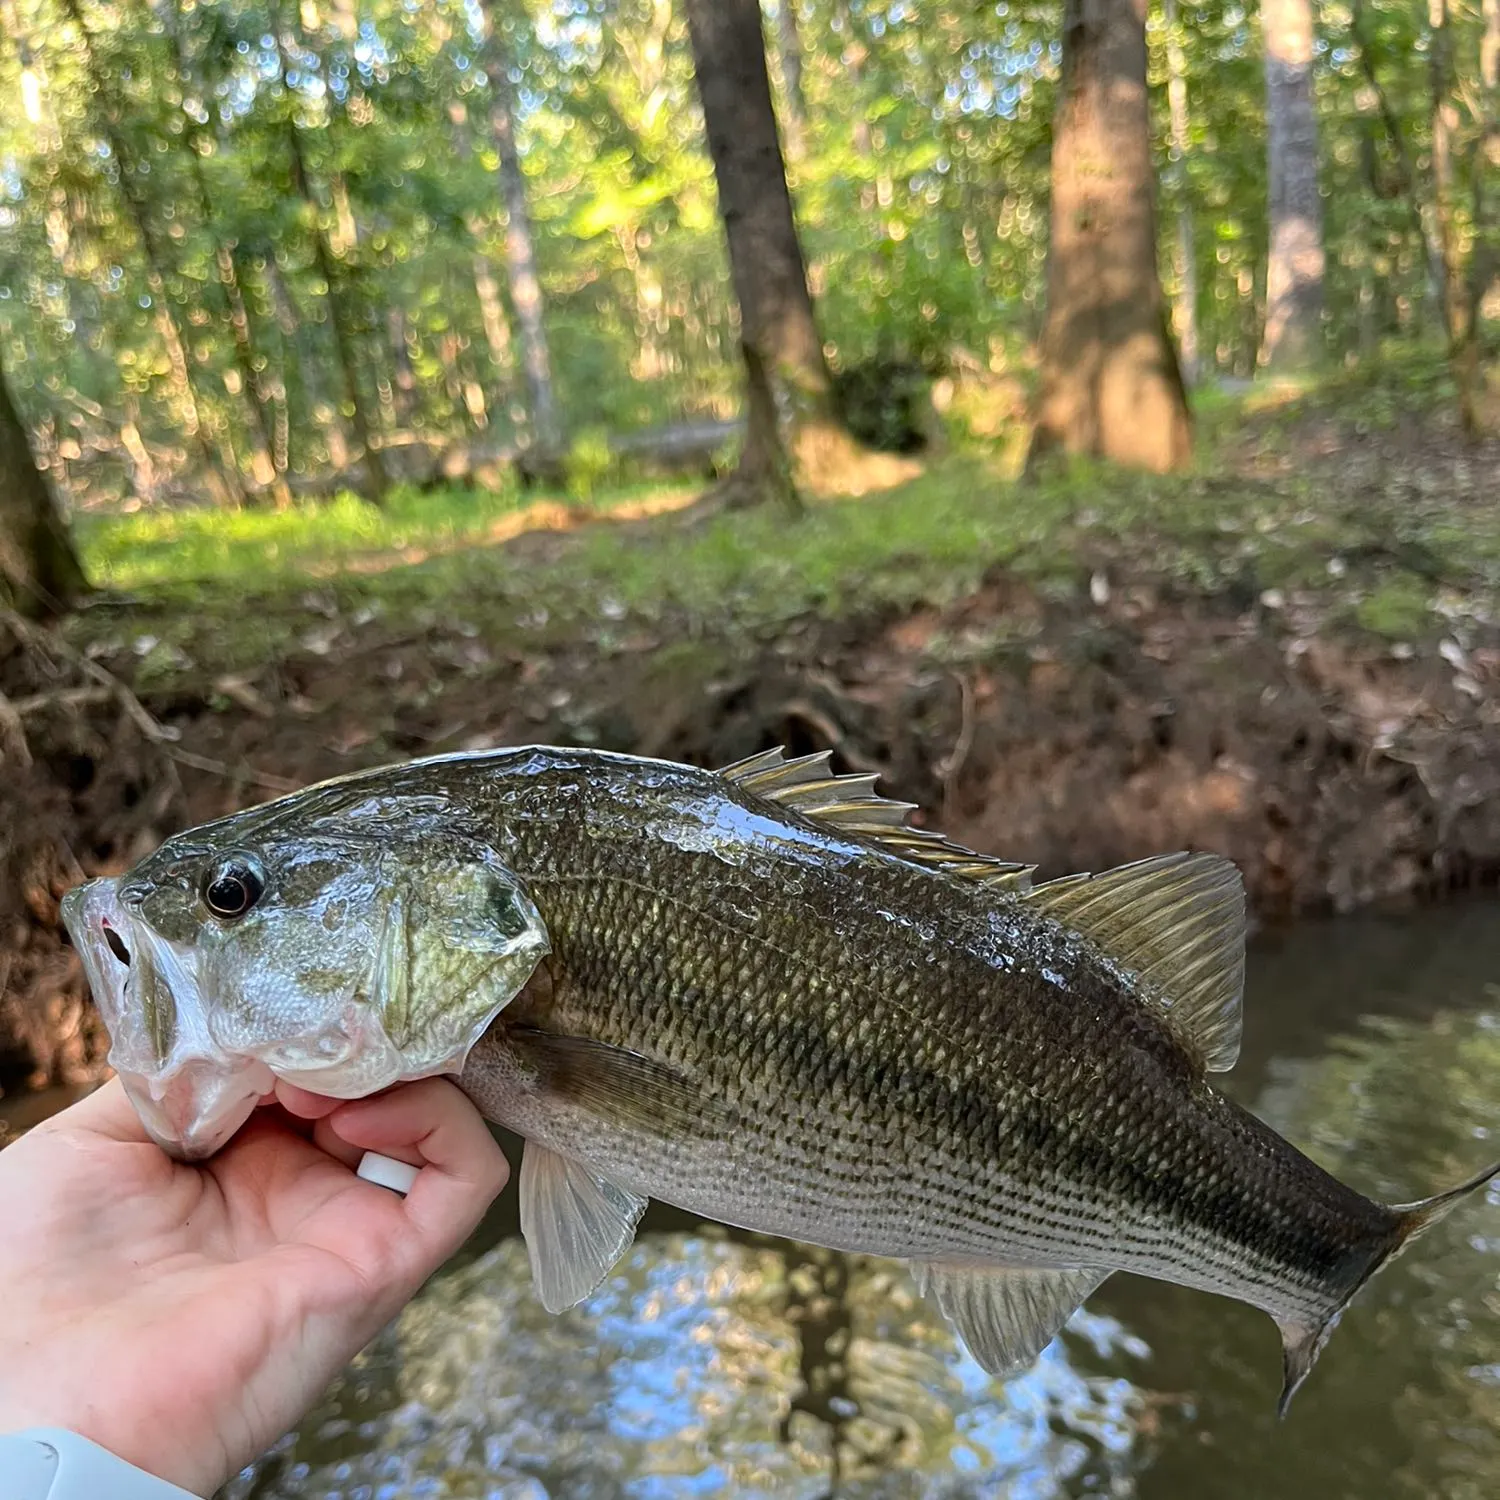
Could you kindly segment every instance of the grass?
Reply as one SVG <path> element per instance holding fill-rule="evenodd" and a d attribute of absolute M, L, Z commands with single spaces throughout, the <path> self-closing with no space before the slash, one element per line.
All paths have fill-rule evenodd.
<path fill-rule="evenodd" d="M 104 646 L 134 646 L 146 677 L 199 665 L 224 670 L 251 665 L 305 642 L 322 613 L 386 620 L 418 631 L 441 623 L 524 644 L 583 638 L 602 650 L 665 622 L 678 639 L 772 634 L 793 618 L 945 603 L 972 590 L 991 568 L 1005 567 L 1055 595 L 1086 598 L 1095 570 L 1119 582 L 1144 575 L 1205 594 L 1231 592 L 1242 605 L 1311 599 L 1329 620 L 1392 641 L 1442 630 L 1454 607 L 1493 610 L 1500 597 L 1500 513 L 1441 491 L 1413 500 L 1409 487 L 1341 495 L 1326 477 L 1256 482 L 1217 469 L 1210 450 L 1194 474 L 1161 479 L 1081 464 L 1034 485 L 1017 482 L 999 451 L 951 455 L 908 484 L 863 498 L 821 501 L 797 520 L 771 509 L 729 513 L 687 524 L 667 514 L 629 526 L 607 523 L 685 504 L 692 489 L 655 486 L 600 491 L 587 502 L 458 489 L 426 493 L 400 489 L 382 512 L 351 496 L 277 513 L 194 510 L 91 519 L 81 532 L 91 576 L 135 600 L 125 613 L 108 606 L 86 612 L 78 628 Z M 490 544 L 535 527 L 572 528 L 540 549 Z M 1221 398 L 1206 425 L 1228 433 L 1237 419 Z M 1367 414 L 1370 392 L 1361 388 L 1356 405 Z"/>
<path fill-rule="evenodd" d="M 283 511 L 200 508 L 84 516 L 78 522 L 79 539 L 92 577 L 103 587 L 130 591 L 201 582 L 238 583 L 254 587 L 324 575 L 363 557 L 436 553 L 485 543 L 522 528 L 528 513 L 567 511 L 582 517 L 677 493 L 688 499 L 690 487 L 654 484 L 618 488 L 586 500 L 558 494 L 491 491 L 452 487 L 427 493 L 410 486 L 394 486 L 386 506 L 378 509 L 349 491 L 328 502 L 302 502 Z"/>

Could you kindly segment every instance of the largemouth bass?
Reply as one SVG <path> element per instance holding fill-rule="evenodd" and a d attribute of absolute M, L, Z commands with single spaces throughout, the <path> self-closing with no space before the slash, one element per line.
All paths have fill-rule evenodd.
<path fill-rule="evenodd" d="M 876 797 L 873 777 L 831 775 L 826 758 L 764 753 L 719 773 L 599 751 L 532 748 L 424 760 L 335 780 L 174 837 L 121 878 L 91 882 L 65 898 L 64 915 L 112 1032 L 114 1060 L 152 1133 L 179 1156 L 206 1155 L 237 1128 L 276 1075 L 343 1097 L 424 1073 L 452 1071 L 486 1116 L 526 1137 L 519 1184 L 522 1225 L 540 1300 L 555 1312 L 586 1298 L 626 1250 L 649 1196 L 733 1224 L 838 1249 L 904 1259 L 985 1369 L 1002 1373 L 1028 1364 L 1107 1275 L 1123 1270 L 1237 1298 L 1269 1312 L 1283 1335 L 1285 1408 L 1352 1296 L 1413 1237 L 1500 1170 L 1417 1204 L 1382 1206 L 1347 1188 L 1209 1083 L 1238 1055 L 1244 954 L 1244 892 L 1235 866 L 1211 854 L 1170 854 L 1097 875 L 1034 883 L 1031 868 L 982 856 L 906 824 L 909 807 Z"/>

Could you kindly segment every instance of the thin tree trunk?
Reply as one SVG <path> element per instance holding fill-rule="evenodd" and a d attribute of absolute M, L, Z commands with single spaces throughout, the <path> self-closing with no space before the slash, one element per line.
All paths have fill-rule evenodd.
<path fill-rule="evenodd" d="M 765 58 L 758 0 L 685 0 L 697 79 L 740 317 L 746 372 L 747 433 L 731 495 L 746 500 L 773 496 L 796 504 L 795 478 L 821 482 L 861 455 L 836 414 L 829 372 L 816 325 L 781 154 Z"/>
<path fill-rule="evenodd" d="M 315 266 L 324 283 L 330 323 L 355 440 L 361 450 L 372 502 L 383 505 L 391 482 L 383 456 L 372 439 L 372 430 L 358 383 L 358 338 L 337 266 L 322 219 L 321 207 L 313 190 L 302 141 L 301 130 L 295 119 L 295 95 L 289 84 L 286 52 L 278 37 L 277 51 L 281 80 L 287 103 L 286 135 L 294 189 L 306 207 L 314 252 Z"/>
<path fill-rule="evenodd" d="M 63 0 L 64 12 L 78 33 L 87 75 L 100 104 L 99 116 L 107 143 L 116 162 L 121 193 L 142 250 L 157 329 L 167 355 L 173 389 L 185 433 L 203 461 L 206 481 L 229 503 L 239 504 L 244 496 L 237 465 L 231 464 L 228 475 L 222 472 L 203 426 L 188 356 L 166 292 L 165 279 L 166 255 L 155 230 L 151 208 L 141 193 L 131 157 L 116 122 L 117 101 L 97 65 L 93 38 L 84 20 L 79 0 Z"/>
<path fill-rule="evenodd" d="M 777 0 L 776 10 L 777 32 L 777 49 L 784 88 L 785 116 L 784 122 L 786 154 L 792 161 L 800 161 L 806 152 L 807 106 L 803 83 L 803 60 L 795 0 Z"/>
<path fill-rule="evenodd" d="M 1466 358 L 1473 360 L 1475 383 L 1479 381 L 1479 328 L 1485 300 L 1500 274 L 1500 138 L 1500 0 L 1483 0 L 1484 27 L 1480 42 L 1480 132 L 1473 149 L 1471 198 L 1474 244 L 1471 253 L 1468 296 L 1469 318 Z"/>
<path fill-rule="evenodd" d="M 37 467 L 24 426 L 14 406 L 4 372 L 0 369 L 0 597 L 25 615 L 47 615 L 59 613 L 87 592 L 87 582 L 45 475 Z"/>
<path fill-rule="evenodd" d="M 1370 89 L 1396 160 L 1398 187 L 1407 206 L 1414 234 L 1421 248 L 1427 272 L 1427 295 L 1434 309 L 1441 311 L 1443 277 L 1440 251 L 1425 221 L 1418 177 L 1407 138 L 1381 77 L 1373 41 L 1367 30 L 1363 0 L 1351 0 L 1350 33 L 1356 47 L 1360 69 Z"/>
<path fill-rule="evenodd" d="M 1464 434 L 1472 439 L 1479 434 L 1478 391 L 1479 370 L 1477 342 L 1469 325 L 1473 319 L 1455 221 L 1453 147 L 1459 116 L 1452 94 L 1453 59 L 1447 0 L 1429 0 L 1429 70 L 1431 105 L 1433 208 L 1443 271 L 1443 310 L 1450 365 L 1456 385 L 1460 423 Z"/>
<path fill-rule="evenodd" d="M 1051 234 L 1048 258 L 1048 306 L 1041 346 L 1041 390 L 1030 460 L 1034 462 L 1057 450 L 1091 455 L 1159 472 L 1179 468 L 1191 457 L 1191 431 L 1186 396 L 1168 327 L 1158 272 L 1154 181 L 1147 91 L 1146 0 L 1065 0 L 1062 77 L 1053 136 Z"/>
<path fill-rule="evenodd" d="M 478 215 L 470 215 L 465 222 L 466 229 L 475 247 L 471 256 L 472 276 L 489 354 L 492 373 L 492 400 L 497 407 L 503 407 L 505 391 L 513 376 L 514 360 L 510 332 L 492 262 L 480 247 L 484 234 L 484 224 Z M 460 160 L 467 162 L 473 152 L 466 106 L 461 100 L 454 100 L 448 106 L 455 148 Z"/>
<path fill-rule="evenodd" d="M 545 327 L 545 304 L 536 265 L 536 255 L 523 174 L 514 134 L 514 103 L 509 54 L 495 0 L 482 0 L 481 9 L 486 22 L 485 67 L 490 87 L 490 129 L 498 160 L 498 177 L 507 217 L 505 241 L 509 289 L 520 341 L 532 436 L 544 468 L 555 465 L 561 450 L 562 435 L 555 397 L 549 347 Z"/>
<path fill-rule="evenodd" d="M 1312 88 L 1313 18 L 1311 0 L 1262 0 L 1268 136 L 1269 232 L 1265 318 L 1260 363 L 1275 372 L 1303 370 L 1318 364 L 1322 356 L 1323 285 L 1325 264 L 1322 203 L 1318 183 L 1318 129 Z"/>
<path fill-rule="evenodd" d="M 853 18 L 845 0 L 836 0 L 835 11 L 840 23 L 841 33 L 848 38 L 840 61 L 852 95 L 856 101 L 856 113 L 852 125 L 852 140 L 856 153 L 864 158 L 873 155 L 873 140 L 868 119 L 860 111 L 863 107 L 859 100 L 863 78 L 863 67 L 866 51 L 853 40 Z"/>
<path fill-rule="evenodd" d="M 1168 98 L 1171 135 L 1171 165 L 1168 176 L 1175 205 L 1176 239 L 1174 250 L 1176 293 L 1173 304 L 1173 324 L 1178 344 L 1185 383 L 1195 385 L 1199 374 L 1196 256 L 1193 214 L 1186 163 L 1191 148 L 1186 81 L 1186 66 L 1179 25 L 1177 0 L 1164 0 L 1164 15 L 1167 25 Z"/>
<path fill-rule="evenodd" d="M 289 504 L 291 498 L 284 474 L 278 471 L 274 461 L 273 402 L 252 342 L 248 314 L 239 283 L 232 245 L 218 232 L 212 198 L 202 160 L 215 144 L 194 113 L 186 112 L 187 146 L 200 220 L 212 239 L 222 304 L 221 315 L 230 329 L 244 403 L 250 419 L 251 471 L 256 484 L 271 491 L 278 508 Z M 201 95 L 202 87 L 191 70 L 183 34 L 182 0 L 170 0 L 163 17 L 173 44 L 179 77 L 184 87 L 191 86 Z"/>

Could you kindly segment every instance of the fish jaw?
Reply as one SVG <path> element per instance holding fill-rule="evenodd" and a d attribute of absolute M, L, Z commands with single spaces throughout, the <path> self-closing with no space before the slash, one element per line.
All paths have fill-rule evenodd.
<path fill-rule="evenodd" d="M 72 890 L 62 900 L 62 914 L 112 1042 L 108 1057 L 149 1136 L 168 1154 L 180 1160 L 199 1160 L 213 1154 L 237 1131 L 276 1082 L 268 1066 L 253 1058 L 225 1058 L 215 1047 L 196 1003 L 197 985 L 193 955 L 157 936 L 133 914 L 118 879 L 94 879 Z"/>

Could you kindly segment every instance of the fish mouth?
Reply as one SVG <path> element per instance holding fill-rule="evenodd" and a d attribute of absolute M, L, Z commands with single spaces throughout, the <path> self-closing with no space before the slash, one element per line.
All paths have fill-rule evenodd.
<path fill-rule="evenodd" d="M 97 1006 L 112 1040 L 108 1060 L 117 1073 L 147 1133 L 165 1151 L 178 1160 L 191 1161 L 209 1157 L 229 1140 L 275 1083 L 269 1067 L 253 1059 L 226 1059 L 209 1036 L 191 952 L 160 937 L 132 911 L 119 878 L 101 878 L 76 887 L 62 899 L 61 917 L 80 957 Z"/>

